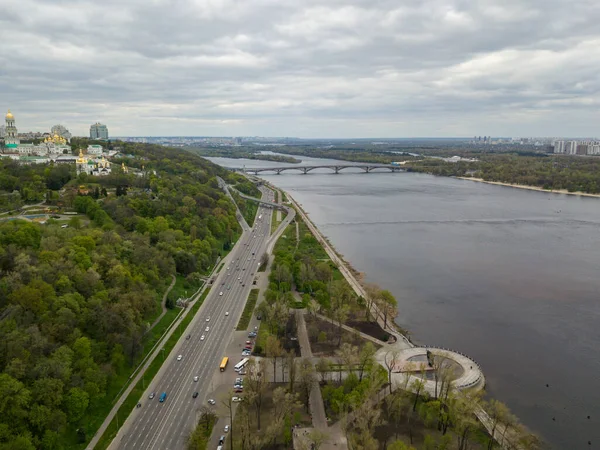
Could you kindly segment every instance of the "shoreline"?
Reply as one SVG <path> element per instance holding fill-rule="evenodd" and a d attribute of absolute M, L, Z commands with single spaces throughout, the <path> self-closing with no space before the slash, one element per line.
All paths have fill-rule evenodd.
<path fill-rule="evenodd" d="M 468 180 L 488 184 L 514 188 L 530 190 L 540 192 L 556 194 L 562 194 L 585 197 L 600 198 L 600 194 L 593 194 L 581 192 L 580 191 L 574 192 L 570 192 L 567 190 L 562 189 L 560 190 L 550 190 L 535 186 L 515 184 L 500 182 L 485 180 L 480 178 L 468 177 L 463 177 L 455 176 L 454 178 L 464 180 Z"/>

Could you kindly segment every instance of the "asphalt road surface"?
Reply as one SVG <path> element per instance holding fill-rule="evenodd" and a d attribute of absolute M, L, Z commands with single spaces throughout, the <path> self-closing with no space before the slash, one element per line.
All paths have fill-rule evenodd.
<path fill-rule="evenodd" d="M 211 290 L 200 309 L 165 362 L 161 369 L 140 400 L 142 406 L 133 411 L 112 443 L 110 449 L 178 450 L 185 448 L 188 436 L 195 426 L 198 409 L 207 404 L 206 394 L 211 390 L 210 383 L 236 328 L 258 268 L 261 256 L 265 252 L 271 225 L 272 209 L 260 206 L 253 230 L 244 232 L 237 244 L 225 260 L 225 266 L 214 282 Z M 263 187 L 263 200 L 271 200 L 274 194 Z M 227 370 L 231 371 L 238 360 L 230 360 Z M 158 402 L 162 392 L 168 393 L 164 403 Z M 154 399 L 148 399 L 151 392 L 155 393 Z M 195 392 L 199 392 L 197 399 L 192 397 Z M 199 377 L 198 382 L 193 381 L 195 376 Z M 182 355 L 181 361 L 177 360 L 178 355 Z"/>

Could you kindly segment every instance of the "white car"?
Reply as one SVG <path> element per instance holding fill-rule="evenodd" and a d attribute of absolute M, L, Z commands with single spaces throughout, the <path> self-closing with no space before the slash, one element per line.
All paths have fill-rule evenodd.
<path fill-rule="evenodd" d="M 225 315 L 228 316 L 229 314 L 228 310 L 226 313 L 225 311 Z"/>
<path fill-rule="evenodd" d="M 224 430 L 224 431 L 226 434 L 229 430 L 229 425 L 225 425 Z"/>
<path fill-rule="evenodd" d="M 219 296 L 222 296 L 223 294 L 222 290 L 219 294 Z"/>
<path fill-rule="evenodd" d="M 206 322 L 209 322 L 210 321 L 210 317 L 207 317 L 206 320 Z"/>
<path fill-rule="evenodd" d="M 209 331 L 209 327 L 207 326 L 205 329 L 206 333 L 207 332 Z"/>
<path fill-rule="evenodd" d="M 234 396 L 236 397 L 232 397 L 232 402 L 241 402 L 242 400 L 242 398 L 240 397 Z"/>
<path fill-rule="evenodd" d="M 214 405 L 216 404 L 216 401 L 213 399 L 209 399 L 208 402 L 209 404 Z"/>
<path fill-rule="evenodd" d="M 205 338 L 205 335 L 201 335 L 200 341 L 201 340 L 202 342 Z"/>
<path fill-rule="evenodd" d="M 181 361 L 182 359 L 182 355 L 178 355 L 177 360 L 177 361 Z"/>
<path fill-rule="evenodd" d="M 199 378 L 198 376 L 195 376 L 193 379 L 194 382 L 198 382 Z"/>

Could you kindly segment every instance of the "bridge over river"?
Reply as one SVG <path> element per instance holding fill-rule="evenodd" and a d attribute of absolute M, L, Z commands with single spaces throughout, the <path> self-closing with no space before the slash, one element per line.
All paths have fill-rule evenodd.
<path fill-rule="evenodd" d="M 357 168 L 362 170 L 366 173 L 370 173 L 374 171 L 402 172 L 406 170 L 397 165 L 389 164 L 337 164 L 335 165 L 314 165 L 292 166 L 267 167 L 261 168 L 236 168 L 231 170 L 257 175 L 264 172 L 272 172 L 279 174 L 284 171 L 297 170 L 304 174 L 316 169 L 329 169 L 337 174 L 341 171 L 348 168 Z"/>

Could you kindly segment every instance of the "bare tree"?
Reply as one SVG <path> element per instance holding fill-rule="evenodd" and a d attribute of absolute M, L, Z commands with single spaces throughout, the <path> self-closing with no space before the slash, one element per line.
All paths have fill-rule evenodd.
<path fill-rule="evenodd" d="M 252 358 L 248 364 L 248 375 L 246 378 L 246 399 L 248 400 L 248 404 L 254 406 L 256 411 L 257 429 L 261 430 L 261 420 L 260 415 L 264 399 L 264 395 L 268 386 L 268 383 L 266 375 L 266 365 L 264 360 L 256 361 Z"/>
<path fill-rule="evenodd" d="M 367 319 L 370 319 L 370 317 L 375 305 L 377 304 L 379 297 L 380 288 L 374 284 L 367 284 L 364 286 L 366 294 L 365 300 L 367 311 Z M 377 313 L 374 318 L 377 320 Z"/>
<path fill-rule="evenodd" d="M 380 308 L 383 313 L 384 317 L 384 329 L 387 328 L 387 322 L 388 316 L 395 316 L 397 305 L 397 301 L 391 292 L 387 290 L 383 290 L 379 292 L 379 304 Z"/>
<path fill-rule="evenodd" d="M 467 450 L 468 446 L 469 434 L 477 428 L 479 424 L 475 415 L 475 410 L 479 405 L 480 399 L 480 395 L 467 392 L 464 392 L 457 395 L 450 396 L 446 402 L 448 408 L 450 420 L 452 424 L 454 432 L 457 438 L 457 446 L 458 450 Z"/>
<path fill-rule="evenodd" d="M 501 402 L 495 399 L 491 399 L 490 401 L 484 404 L 484 408 L 488 414 L 491 422 L 490 425 L 491 428 L 490 433 L 490 438 L 488 442 L 488 449 L 490 450 L 494 447 L 495 443 L 495 436 L 497 427 L 505 418 L 509 413 L 507 406 Z"/>
<path fill-rule="evenodd" d="M 288 369 L 289 387 L 289 391 L 293 393 L 295 385 L 296 379 L 297 368 L 294 351 L 290 350 L 287 354 L 287 365 Z"/>
<path fill-rule="evenodd" d="M 378 442 L 373 438 L 373 431 L 375 427 L 381 423 L 381 412 L 378 406 L 374 405 L 369 402 L 367 402 L 357 408 L 355 415 L 353 413 L 353 428 L 349 435 L 349 443 L 352 448 L 366 450 L 378 450 L 379 446 Z"/>
<path fill-rule="evenodd" d="M 272 335 L 269 335 L 266 340 L 265 347 L 266 356 L 272 359 L 273 369 L 273 382 L 276 382 L 276 370 L 277 358 L 280 357 L 283 351 L 281 344 L 278 338 Z"/>
<path fill-rule="evenodd" d="M 299 374 L 299 385 L 303 395 L 304 399 L 304 403 L 306 407 L 307 412 L 309 412 L 310 397 L 310 393 L 315 382 L 315 370 L 313 365 L 311 361 L 307 358 L 303 358 L 300 363 Z"/>
<path fill-rule="evenodd" d="M 398 358 L 399 351 L 395 350 L 393 351 L 388 351 L 384 356 L 384 363 L 387 370 L 388 376 L 388 381 L 390 393 L 391 394 L 393 389 L 392 382 L 392 372 L 395 367 L 395 362 Z"/>
<path fill-rule="evenodd" d="M 230 446 L 230 450 L 233 450 L 234 433 L 233 420 L 233 403 L 232 399 L 233 395 L 233 391 L 229 390 L 227 397 L 220 402 L 228 409 L 229 414 L 230 432 L 230 440 L 229 438 Z"/>
<path fill-rule="evenodd" d="M 358 361 L 359 381 L 362 381 L 365 371 L 369 371 L 373 366 L 375 362 L 375 354 L 377 350 L 371 342 L 367 342 L 362 348 L 359 353 L 358 357 Z"/>
<path fill-rule="evenodd" d="M 312 441 L 312 446 L 310 447 L 314 450 L 319 450 L 319 449 L 327 439 L 329 435 L 322 431 L 317 429 L 312 429 L 314 430 L 311 430 L 308 436 L 311 441 Z"/>
<path fill-rule="evenodd" d="M 320 358 L 316 365 L 316 369 L 320 376 L 321 382 L 322 383 L 324 384 L 326 380 L 326 377 L 331 368 L 331 362 L 326 358 Z"/>
<path fill-rule="evenodd" d="M 349 373 L 353 373 L 355 364 L 357 363 L 358 355 L 358 348 L 348 343 L 344 343 L 336 352 L 337 356 L 341 359 L 346 368 Z M 340 384 L 341 382 L 341 370 L 340 372 Z"/>

